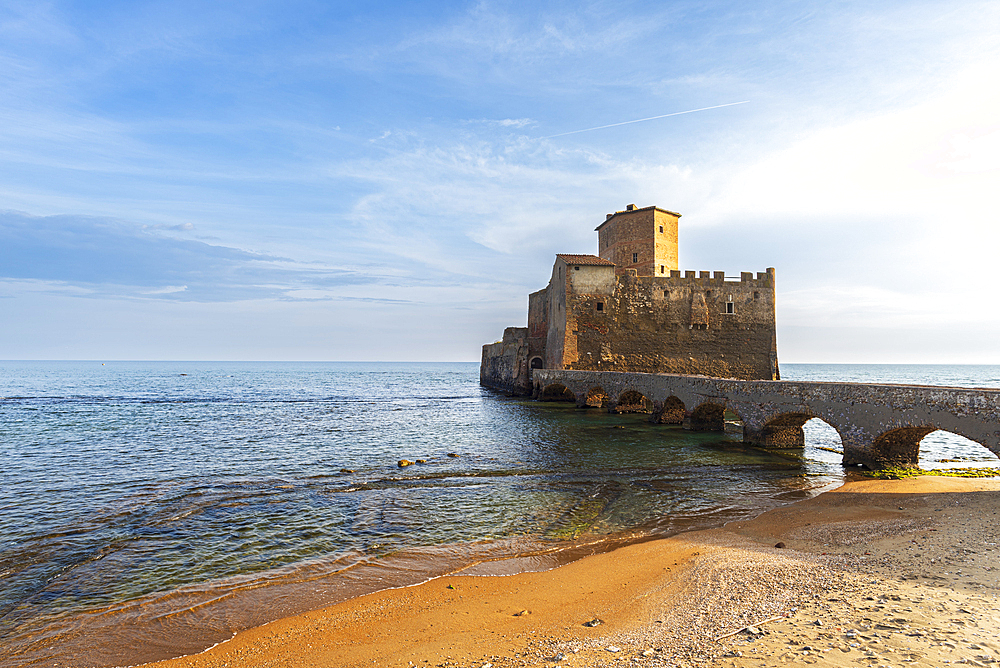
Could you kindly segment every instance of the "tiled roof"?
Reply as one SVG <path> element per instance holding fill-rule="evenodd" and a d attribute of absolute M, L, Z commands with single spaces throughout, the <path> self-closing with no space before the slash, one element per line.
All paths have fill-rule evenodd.
<path fill-rule="evenodd" d="M 557 257 L 562 259 L 568 264 L 578 265 L 599 266 L 615 266 L 614 263 L 600 257 L 592 255 L 558 254 Z"/>

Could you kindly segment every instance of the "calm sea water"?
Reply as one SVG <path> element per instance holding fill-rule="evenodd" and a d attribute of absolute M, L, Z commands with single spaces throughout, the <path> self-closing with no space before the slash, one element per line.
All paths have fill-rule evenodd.
<path fill-rule="evenodd" d="M 806 450 L 776 454 L 743 446 L 736 434 L 707 434 L 648 424 L 642 415 L 621 416 L 500 396 L 478 387 L 478 364 L 119 362 L 0 362 L 0 665 L 117 665 L 198 651 L 248 626 L 391 586 L 401 586 L 455 571 L 495 574 L 545 568 L 619 544 L 723 523 L 816 494 L 843 482 L 837 433 L 819 421 L 808 422 Z M 783 365 L 785 379 L 1000 387 L 1000 366 Z M 922 466 L 998 465 L 986 448 L 938 431 L 922 442 Z M 395 464 L 402 458 L 425 461 L 403 469 Z"/>

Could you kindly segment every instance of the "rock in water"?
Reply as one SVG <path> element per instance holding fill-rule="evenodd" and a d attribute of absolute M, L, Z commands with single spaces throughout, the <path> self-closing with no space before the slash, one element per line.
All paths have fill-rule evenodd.
<path fill-rule="evenodd" d="M 414 464 L 415 463 L 411 461 L 406 459 L 402 459 L 398 461 L 398 466 L 402 468 L 405 467 L 410 466 Z"/>

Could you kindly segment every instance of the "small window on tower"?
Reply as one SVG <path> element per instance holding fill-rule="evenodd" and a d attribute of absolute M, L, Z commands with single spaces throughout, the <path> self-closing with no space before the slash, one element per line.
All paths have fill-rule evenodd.
<path fill-rule="evenodd" d="M 753 294 L 753 299 L 755 300 L 759 300 L 760 296 L 760 293 L 757 291 L 756 290 Z"/>
<path fill-rule="evenodd" d="M 604 306 L 603 302 L 597 302 L 596 307 L 597 312 L 601 312 L 604 310 Z"/>
<path fill-rule="evenodd" d="M 659 227 L 659 233 L 663 233 L 664 231 L 664 229 L 662 225 L 660 226 Z"/>
<path fill-rule="evenodd" d="M 732 314 L 735 312 L 734 309 L 734 303 L 732 302 L 727 302 L 726 305 L 726 313 L 728 314 Z"/>
<path fill-rule="evenodd" d="M 664 274 L 665 272 L 665 266 L 663 265 L 662 264 L 660 268 L 661 270 L 661 274 Z"/>
<path fill-rule="evenodd" d="M 632 261 L 633 263 L 637 263 L 638 261 L 638 255 L 637 253 L 633 253 L 632 256 Z"/>

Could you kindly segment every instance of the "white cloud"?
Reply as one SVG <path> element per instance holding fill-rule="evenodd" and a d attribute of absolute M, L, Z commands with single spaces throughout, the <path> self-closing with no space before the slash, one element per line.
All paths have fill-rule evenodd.
<path fill-rule="evenodd" d="M 503 119 L 478 119 L 465 121 L 468 123 L 472 123 L 496 126 L 508 128 L 522 128 L 531 125 L 535 125 L 537 122 L 529 118 L 520 118 L 516 119 L 507 118 Z"/>

